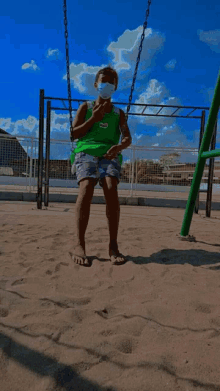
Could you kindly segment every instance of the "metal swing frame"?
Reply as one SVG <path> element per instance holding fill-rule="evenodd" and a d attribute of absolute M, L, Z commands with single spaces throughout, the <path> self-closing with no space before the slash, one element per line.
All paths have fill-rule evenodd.
<path fill-rule="evenodd" d="M 220 156 L 220 149 L 209 151 L 210 143 L 215 145 L 217 126 L 217 120 L 220 98 L 220 71 L 218 77 L 218 78 L 211 107 L 205 132 L 203 136 L 204 129 L 200 131 L 200 142 L 198 159 L 191 186 L 180 235 L 179 234 L 180 239 L 192 241 L 196 239 L 189 235 L 188 235 L 192 218 L 194 207 L 198 210 L 198 203 L 199 189 L 205 165 L 206 159 L 210 158 L 210 163 L 213 162 L 212 169 L 212 177 L 213 175 L 214 157 Z M 44 90 L 40 90 L 40 113 L 39 136 L 39 149 L 38 172 L 38 190 L 37 201 L 38 209 L 42 209 L 42 172 L 43 150 L 43 126 L 44 112 L 43 107 L 44 99 L 54 99 L 44 97 Z M 66 41 L 66 55 L 67 77 L 70 124 L 70 131 L 72 126 L 72 114 L 70 78 L 69 67 L 68 33 L 67 24 L 67 13 L 66 0 L 64 0 L 63 6 L 64 12 L 65 35 Z M 148 8 L 147 8 L 145 21 L 143 27 L 143 31 L 139 48 L 133 80 L 127 108 L 126 118 L 128 119 L 128 115 L 130 108 L 140 58 L 143 42 L 145 35 L 145 31 L 149 14 L 149 9 L 151 4 L 151 0 L 148 0 Z M 47 127 L 49 130 L 50 124 L 50 111 L 52 108 L 49 101 L 48 110 L 49 114 L 47 118 Z M 47 202 L 48 204 L 48 187 L 49 183 L 48 172 L 48 167 L 47 168 Z M 47 167 L 48 165 L 49 153 L 49 148 L 47 148 Z M 165 106 L 163 105 L 153 105 L 156 106 Z M 71 141 L 73 141 L 70 134 Z M 204 120 L 203 122 L 203 128 L 204 126 Z"/>

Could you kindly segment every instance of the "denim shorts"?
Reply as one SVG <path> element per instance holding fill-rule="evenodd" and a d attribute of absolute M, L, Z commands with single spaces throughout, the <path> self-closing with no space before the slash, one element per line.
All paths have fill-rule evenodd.
<path fill-rule="evenodd" d="M 75 160 L 72 167 L 72 174 L 75 170 L 76 172 L 78 186 L 80 181 L 85 178 L 93 178 L 97 179 L 96 184 L 99 182 L 99 186 L 103 187 L 102 180 L 104 177 L 109 176 L 116 177 L 119 183 L 120 179 L 121 165 L 120 165 L 118 156 L 112 160 L 106 159 L 103 157 L 95 157 L 90 155 L 83 152 L 75 153 Z"/>

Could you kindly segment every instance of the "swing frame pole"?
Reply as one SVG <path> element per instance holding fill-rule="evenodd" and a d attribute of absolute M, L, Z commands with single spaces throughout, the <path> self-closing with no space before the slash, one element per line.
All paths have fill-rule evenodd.
<path fill-rule="evenodd" d="M 198 159 L 194 174 L 188 199 L 185 211 L 180 237 L 184 237 L 188 235 L 190 228 L 191 223 L 194 209 L 201 182 L 206 161 L 206 159 L 215 157 L 220 156 L 220 148 L 209 152 L 209 149 L 213 133 L 215 129 L 215 125 L 217 118 L 219 108 L 220 96 L 220 70 L 218 76 L 218 77 L 210 110 L 205 132 L 202 141 L 200 149 L 198 156 Z"/>

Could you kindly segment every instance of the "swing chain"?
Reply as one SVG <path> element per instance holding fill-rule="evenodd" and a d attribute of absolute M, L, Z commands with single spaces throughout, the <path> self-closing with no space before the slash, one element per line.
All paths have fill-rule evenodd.
<path fill-rule="evenodd" d="M 64 16 L 65 33 L 66 43 L 65 41 L 66 54 L 66 58 L 67 76 L 68 94 L 69 106 L 70 124 L 70 139 L 72 143 L 72 149 L 73 147 L 73 142 L 74 140 L 71 134 L 72 122 L 73 122 L 72 115 L 71 95 L 70 77 L 69 68 L 69 56 L 68 41 L 68 37 L 67 18 L 67 11 L 66 0 L 64 0 L 63 4 Z"/>
<path fill-rule="evenodd" d="M 141 42 L 139 48 L 139 50 L 136 62 L 136 66 L 133 79 L 130 96 L 129 97 L 129 103 L 127 107 L 127 112 L 125 115 L 127 121 L 128 119 L 128 113 L 130 109 L 130 106 L 132 98 L 134 87 L 136 79 L 137 72 L 140 59 L 140 54 L 141 56 L 143 42 L 145 35 L 145 30 L 147 26 L 148 17 L 149 15 L 149 11 L 151 3 L 151 0 L 148 0 L 148 8 L 146 12 L 146 18 L 143 26 L 143 30 L 141 38 Z"/>

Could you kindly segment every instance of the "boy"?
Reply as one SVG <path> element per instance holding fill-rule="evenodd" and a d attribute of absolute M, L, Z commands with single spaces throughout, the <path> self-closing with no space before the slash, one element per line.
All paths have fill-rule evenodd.
<path fill-rule="evenodd" d="M 77 239 L 77 244 L 74 249 L 74 254 L 71 253 L 73 261 L 87 267 L 91 265 L 85 253 L 85 234 L 88 223 L 90 211 L 90 207 L 94 191 L 94 188 L 98 181 L 103 190 L 106 201 L 106 212 L 110 236 L 109 249 L 109 256 L 112 264 L 121 264 L 127 261 L 118 249 L 117 239 L 120 211 L 120 207 L 118 198 L 117 187 L 120 177 L 122 157 L 120 152 L 131 144 L 132 140 L 125 116 L 124 111 L 114 106 L 111 102 L 111 96 L 117 88 L 118 82 L 118 76 L 116 71 L 110 67 L 102 69 L 97 73 L 94 86 L 99 91 L 99 96 L 96 101 L 83 103 L 78 110 L 72 126 L 71 133 L 74 139 L 78 139 L 77 143 L 77 147 L 74 152 L 77 179 L 80 189 L 75 208 L 75 212 Z M 120 131 L 122 135 L 121 143 L 119 145 Z"/>

